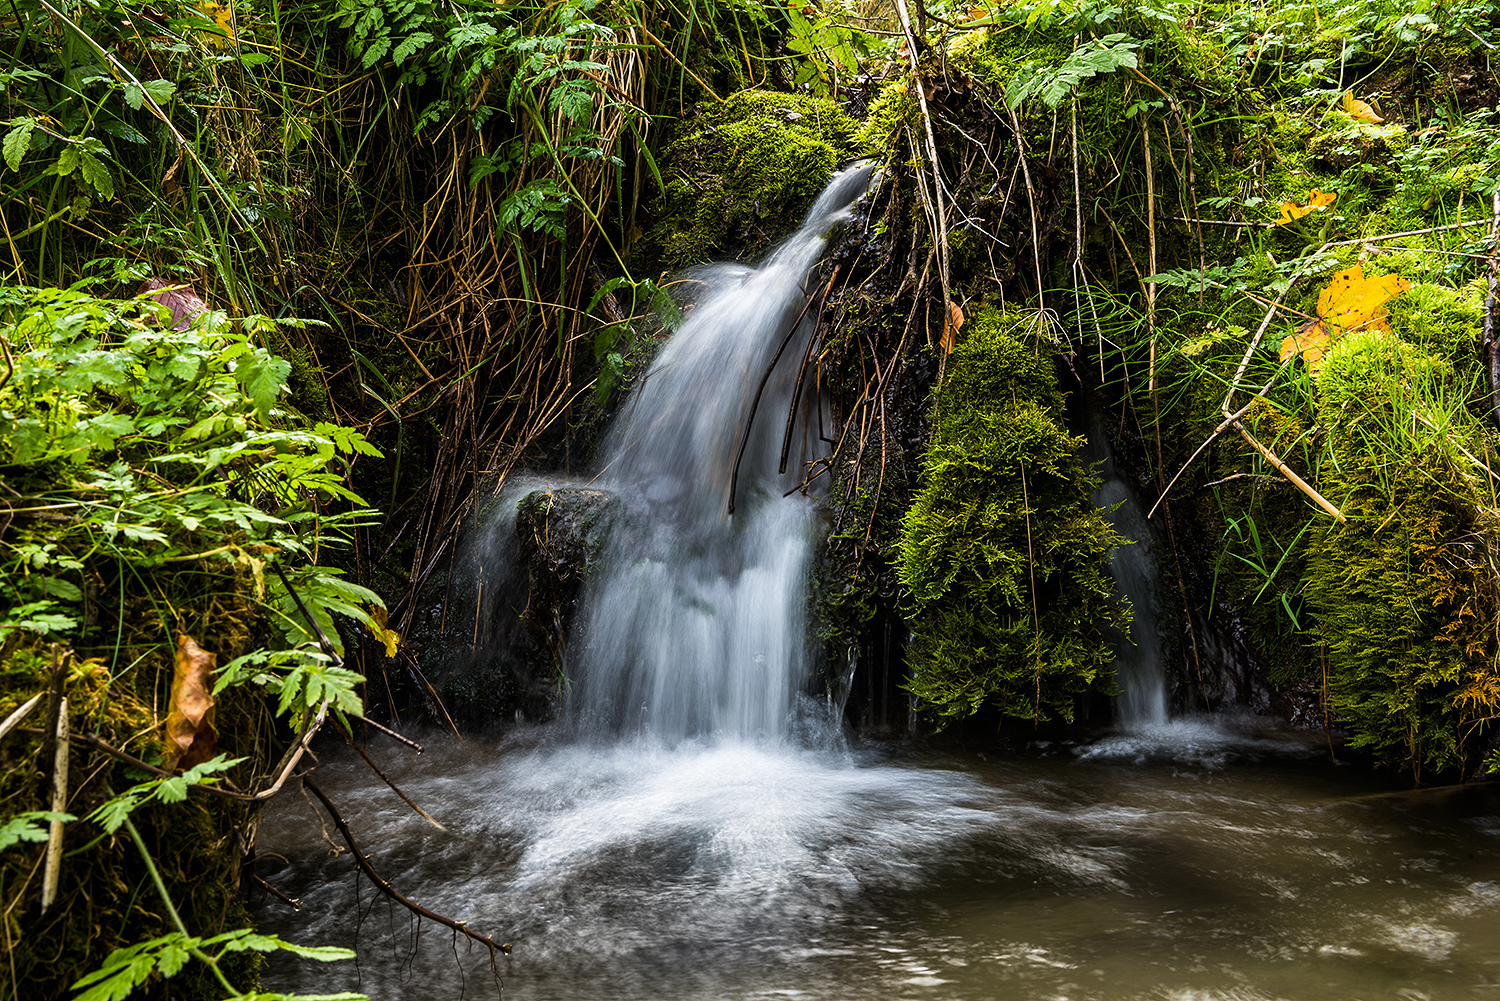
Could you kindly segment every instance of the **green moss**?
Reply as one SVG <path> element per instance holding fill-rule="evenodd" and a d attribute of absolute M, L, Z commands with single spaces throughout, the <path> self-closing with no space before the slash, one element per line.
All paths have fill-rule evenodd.
<path fill-rule="evenodd" d="M 1063 399 L 1055 384 L 1051 358 L 1021 341 L 1022 319 L 984 307 L 971 316 L 965 338 L 950 358 L 949 377 L 936 396 L 933 437 L 922 464 L 926 483 L 904 518 L 897 573 L 912 602 L 911 689 L 939 717 L 967 716 L 988 703 L 1009 716 L 1031 719 L 1071 718 L 1076 697 L 1107 685 L 1106 668 L 1113 655 L 1100 630 L 1127 620 L 1104 569 L 1110 552 L 1122 541 L 1088 500 L 1096 478 L 1076 457 L 1083 440 L 1069 435 L 1062 424 Z"/>
<path fill-rule="evenodd" d="M 714 255 L 755 256 L 795 228 L 805 208 L 827 182 L 836 166 L 854 150 L 857 124 L 834 101 L 793 94 L 755 91 L 740 93 L 688 123 L 669 148 L 665 213 L 646 238 L 644 252 L 668 269 L 703 261 Z"/>
<path fill-rule="evenodd" d="M 1330 696 L 1357 746 L 1370 747 L 1380 759 L 1407 765 L 1414 773 L 1464 764 L 1476 722 L 1496 711 L 1487 681 L 1495 675 L 1493 616 L 1500 587 L 1481 540 L 1495 527 L 1462 460 L 1462 450 L 1485 450 L 1485 431 L 1468 413 L 1446 361 L 1388 332 L 1350 334 L 1331 347 L 1318 378 L 1320 420 L 1329 428 L 1331 462 L 1325 462 L 1320 487 L 1345 513 L 1347 524 L 1321 519 L 1311 542 L 1307 568 L 1307 598 L 1318 619 L 1317 637 L 1326 650 Z"/>
<path fill-rule="evenodd" d="M 917 103 L 910 85 L 904 78 L 886 85 L 868 107 L 865 121 L 860 126 L 854 139 L 857 149 L 874 154 L 886 153 L 895 146 L 897 132 L 906 123 L 913 120 L 917 109 Z"/>

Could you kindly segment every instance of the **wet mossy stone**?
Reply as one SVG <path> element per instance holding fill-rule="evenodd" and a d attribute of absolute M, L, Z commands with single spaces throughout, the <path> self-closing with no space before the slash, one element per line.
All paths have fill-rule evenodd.
<path fill-rule="evenodd" d="M 1109 691 L 1113 652 L 1103 632 L 1109 625 L 1123 627 L 1129 619 L 1107 573 L 1107 559 L 1121 540 L 1089 499 L 1098 479 L 1079 457 L 1085 439 L 1067 433 L 1051 355 L 1025 343 L 1023 318 L 984 307 L 969 319 L 964 340 L 949 359 L 949 375 L 935 396 L 933 437 L 923 459 L 924 486 L 903 518 L 897 573 L 907 592 L 914 639 L 908 649 L 912 691 L 938 718 L 967 716 L 989 704 L 1008 716 L 1037 720 L 1072 719 L 1076 699 L 1089 691 Z"/>
<path fill-rule="evenodd" d="M 580 582 L 595 566 L 607 534 L 614 524 L 621 504 L 615 494 L 595 488 L 573 487 L 536 491 L 523 497 L 517 507 L 516 531 L 522 561 L 533 574 L 533 587 L 541 580 L 550 583 L 552 589 L 563 582 Z"/>
<path fill-rule="evenodd" d="M 665 269 L 673 269 L 719 257 L 754 258 L 791 233 L 841 161 L 853 154 L 858 124 L 833 101 L 794 94 L 753 91 L 738 94 L 682 123 L 666 155 L 665 204 L 663 215 L 646 237 L 643 252 Z"/>

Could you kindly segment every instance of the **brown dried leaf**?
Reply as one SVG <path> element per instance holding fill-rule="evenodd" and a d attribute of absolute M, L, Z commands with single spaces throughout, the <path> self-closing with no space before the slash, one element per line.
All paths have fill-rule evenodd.
<path fill-rule="evenodd" d="M 166 752 L 163 767 L 169 771 L 179 768 L 186 769 L 211 759 L 216 751 L 215 704 L 212 694 L 216 655 L 202 650 L 192 637 L 184 633 L 179 636 L 175 670 L 167 719 L 165 724 Z"/>
<path fill-rule="evenodd" d="M 944 328 L 941 344 L 945 354 L 951 354 L 955 347 L 958 333 L 965 320 L 962 310 L 956 303 L 949 301 L 945 315 Z"/>

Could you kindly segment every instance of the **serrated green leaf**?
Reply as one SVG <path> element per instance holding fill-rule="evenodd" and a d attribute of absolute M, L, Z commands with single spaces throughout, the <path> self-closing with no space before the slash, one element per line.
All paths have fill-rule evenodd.
<path fill-rule="evenodd" d="M 29 811 L 17 815 L 0 826 L 0 851 L 22 842 L 45 842 L 49 836 L 49 828 L 45 825 L 55 820 L 66 822 L 77 820 L 72 814 L 49 811 Z"/>
<path fill-rule="evenodd" d="M 25 153 L 29 150 L 31 137 L 35 124 L 35 118 L 23 117 L 11 120 L 11 127 L 3 139 L 3 154 L 6 164 L 14 171 L 18 171 Z"/>
<path fill-rule="evenodd" d="M 103 200 L 111 200 L 114 195 L 112 176 L 107 166 L 91 152 L 85 149 L 79 151 L 81 173 L 84 179 Z"/>
<path fill-rule="evenodd" d="M 285 386 L 291 367 L 289 362 L 271 355 L 263 349 L 257 348 L 252 354 L 239 360 L 234 371 L 235 379 L 250 398 L 261 417 L 267 416 Z"/>

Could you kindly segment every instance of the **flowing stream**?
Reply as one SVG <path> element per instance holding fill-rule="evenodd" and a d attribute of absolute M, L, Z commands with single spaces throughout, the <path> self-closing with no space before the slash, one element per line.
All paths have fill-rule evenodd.
<path fill-rule="evenodd" d="M 358 946 L 360 961 L 326 965 L 275 954 L 263 978 L 267 988 L 316 994 L 355 989 L 386 999 L 517 998 L 538 999 L 1006 999 L 1048 1001 L 1497 998 L 1500 985 L 1500 796 L 1488 788 L 1392 793 L 1381 776 L 1332 764 L 1324 745 L 1222 721 L 1166 720 L 1150 657 L 1137 663 L 1121 730 L 1084 744 L 1041 744 L 1002 759 L 906 744 L 851 744 L 819 702 L 801 694 L 806 678 L 805 579 L 819 528 L 817 497 L 785 496 L 816 449 L 815 402 L 804 385 L 786 474 L 777 471 L 812 321 L 802 314 L 827 237 L 869 183 L 868 167 L 838 174 L 802 228 L 760 267 L 707 268 L 697 310 L 661 354 L 610 434 L 594 484 L 619 496 L 624 514 L 588 587 L 566 667 L 574 682 L 564 722 L 463 741 L 429 732 L 421 757 L 376 736 L 369 748 L 392 780 L 443 824 L 441 831 L 412 812 L 359 759 L 336 748 L 323 754 L 316 775 L 384 876 L 416 901 L 514 946 L 492 969 L 488 952 L 432 924 L 420 924 L 357 876 L 347 852 L 330 854 L 337 835 L 302 796 L 282 795 L 263 812 L 257 873 L 304 903 L 296 912 L 268 894 L 254 901 L 263 927 L 299 942 Z M 1114 566 L 1123 588 L 1141 567 L 1133 554 Z"/>

